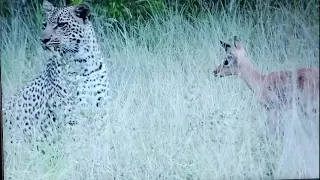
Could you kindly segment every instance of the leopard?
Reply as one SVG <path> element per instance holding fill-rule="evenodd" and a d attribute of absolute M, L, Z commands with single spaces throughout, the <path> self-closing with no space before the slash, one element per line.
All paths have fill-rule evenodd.
<path fill-rule="evenodd" d="M 88 5 L 84 4 L 56 7 L 46 0 L 44 0 L 42 6 L 44 18 L 40 42 L 44 49 L 50 53 L 50 57 L 47 61 L 44 69 L 37 77 L 25 85 L 16 93 L 5 102 L 3 106 L 3 111 L 5 122 L 5 126 L 9 132 L 10 143 L 23 141 L 31 143 L 31 136 L 36 134 L 37 139 L 42 142 L 54 143 L 56 136 L 65 125 L 73 126 L 79 123 L 77 118 L 70 115 L 80 108 L 86 109 L 99 108 L 105 109 L 107 103 L 110 99 L 110 89 L 107 64 L 102 54 L 94 28 L 91 19 L 91 11 Z"/>

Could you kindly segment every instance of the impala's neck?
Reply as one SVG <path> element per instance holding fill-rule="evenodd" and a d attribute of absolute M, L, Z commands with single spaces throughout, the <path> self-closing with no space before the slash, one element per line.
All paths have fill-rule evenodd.
<path fill-rule="evenodd" d="M 239 72 L 238 76 L 242 79 L 244 80 L 247 85 L 254 93 L 258 93 L 261 92 L 263 86 L 262 86 L 265 76 L 259 73 L 248 60 L 249 59 L 243 58 L 240 63 L 239 66 Z"/>

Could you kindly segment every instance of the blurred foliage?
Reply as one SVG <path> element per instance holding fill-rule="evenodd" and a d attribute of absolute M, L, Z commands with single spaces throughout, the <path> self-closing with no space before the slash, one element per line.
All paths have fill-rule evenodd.
<path fill-rule="evenodd" d="M 66 4 L 77 5 L 83 3 L 83 0 L 70 0 L 70 2 L 68 1 L 67 0 Z"/>
<path fill-rule="evenodd" d="M 82 3 L 86 3 L 95 8 L 95 9 L 99 14 L 108 18 L 113 18 L 119 21 L 130 22 L 134 22 L 141 19 L 146 20 L 153 16 L 151 15 L 162 13 L 169 9 L 179 13 L 183 14 L 187 17 L 191 15 L 196 16 L 200 13 L 216 10 L 224 11 L 227 13 L 235 9 L 238 11 L 249 11 L 258 10 L 262 8 L 270 8 L 268 9 L 283 7 L 290 7 L 294 8 L 298 6 L 301 10 L 301 6 L 305 6 L 305 8 L 311 4 L 319 4 L 316 0 L 307 1 L 303 0 L 47 0 L 57 7 L 63 4 L 69 4 L 74 5 Z M 27 6 L 31 9 L 35 9 L 42 4 L 43 0 L 18 0 L 14 1 L 8 0 L 0 0 L 0 16 L 5 17 L 10 15 L 9 9 L 20 9 L 16 6 Z M 15 6 L 11 5 L 15 2 Z M 27 2 L 24 4 L 21 2 Z"/>
<path fill-rule="evenodd" d="M 0 17 L 5 17 L 9 15 L 10 13 L 9 9 L 8 0 L 0 0 Z"/>
<path fill-rule="evenodd" d="M 114 18 L 118 20 L 122 20 L 129 21 L 132 19 L 146 18 L 150 17 L 151 14 L 158 12 L 163 11 L 165 7 L 163 1 L 164 0 L 106 0 L 92 0 L 91 5 L 105 12 L 108 17 Z"/>

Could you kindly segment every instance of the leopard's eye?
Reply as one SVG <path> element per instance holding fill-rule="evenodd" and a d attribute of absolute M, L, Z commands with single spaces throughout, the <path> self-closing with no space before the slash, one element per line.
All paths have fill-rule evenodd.
<path fill-rule="evenodd" d="M 229 64 L 228 60 L 225 60 L 223 64 L 225 65 L 223 66 L 227 66 Z"/>
<path fill-rule="evenodd" d="M 69 23 L 66 22 L 59 22 L 57 26 L 59 27 L 63 27 L 67 24 Z"/>

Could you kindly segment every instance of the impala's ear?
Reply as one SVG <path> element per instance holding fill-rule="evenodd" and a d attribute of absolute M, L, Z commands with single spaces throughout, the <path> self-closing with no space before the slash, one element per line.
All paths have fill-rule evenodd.
<path fill-rule="evenodd" d="M 47 15 L 51 14 L 54 9 L 54 7 L 51 3 L 46 0 L 44 0 L 43 3 L 42 7 L 46 15 Z"/>
<path fill-rule="evenodd" d="M 89 6 L 85 4 L 81 4 L 77 6 L 76 6 L 74 11 L 76 16 L 83 19 L 84 22 L 86 20 L 89 19 L 91 13 L 90 12 Z"/>
<path fill-rule="evenodd" d="M 230 45 L 221 41 L 220 42 L 220 43 L 227 53 L 227 51 L 232 47 Z"/>
<path fill-rule="evenodd" d="M 242 49 L 243 47 L 239 41 L 237 37 L 238 36 L 234 36 L 234 46 L 238 49 Z"/>

